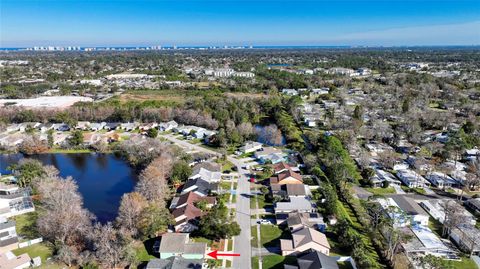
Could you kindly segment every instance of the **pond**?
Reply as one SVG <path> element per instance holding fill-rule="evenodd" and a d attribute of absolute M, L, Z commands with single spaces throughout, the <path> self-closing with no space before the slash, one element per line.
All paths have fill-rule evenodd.
<path fill-rule="evenodd" d="M 84 200 L 84 206 L 97 217 L 98 221 L 104 223 L 108 221 L 113 221 L 117 215 L 121 197 L 124 193 L 131 192 L 135 185 L 137 179 L 136 172 L 129 164 L 122 159 L 112 154 L 80 153 L 73 153 L 69 154 L 42 154 L 29 157 L 39 160 L 44 164 L 53 165 L 59 170 L 62 177 L 72 176 L 77 183 Z M 21 159 L 25 157 L 21 154 L 2 154 L 0 157 L 0 173 L 5 174 L 11 173 L 6 169 L 9 165 L 17 163 Z"/>

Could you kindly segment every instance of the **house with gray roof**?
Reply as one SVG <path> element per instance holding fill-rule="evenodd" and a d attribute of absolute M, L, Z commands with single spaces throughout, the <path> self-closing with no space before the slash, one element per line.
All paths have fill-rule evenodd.
<path fill-rule="evenodd" d="M 154 259 L 148 262 L 146 269 L 202 269 L 203 263 L 203 259 L 187 259 L 180 257 L 169 257 L 171 258 L 163 259 Z"/>
<path fill-rule="evenodd" d="M 297 258 L 297 265 L 285 265 L 283 269 L 338 269 L 339 267 L 336 261 L 333 257 L 328 256 L 318 251 L 307 251 L 301 253 Z"/>
<path fill-rule="evenodd" d="M 194 242 L 190 242 L 189 234 L 183 233 L 165 233 L 161 238 L 159 249 L 160 259 L 167 259 L 171 257 L 181 257 L 187 259 L 204 259 L 207 246 L 206 243 Z"/>

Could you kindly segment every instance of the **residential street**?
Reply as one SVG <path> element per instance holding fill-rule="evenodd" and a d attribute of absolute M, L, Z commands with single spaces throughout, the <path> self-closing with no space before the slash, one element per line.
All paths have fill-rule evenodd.
<path fill-rule="evenodd" d="M 251 242 L 251 230 L 250 207 L 250 200 L 249 196 L 250 192 L 250 184 L 248 175 L 249 171 L 242 168 L 245 164 L 243 162 L 232 157 L 228 157 L 228 161 L 232 162 L 237 167 L 239 175 L 236 193 L 237 193 L 236 210 L 236 220 L 241 228 L 241 234 L 234 238 L 234 252 L 240 254 L 240 257 L 233 257 L 233 268 L 238 269 L 251 269 L 251 264 L 252 250 L 250 240 Z M 171 135 L 158 135 L 188 150 L 192 150 L 218 155 L 219 153 L 209 149 L 196 145 L 190 143 L 186 141 L 178 139 Z"/>

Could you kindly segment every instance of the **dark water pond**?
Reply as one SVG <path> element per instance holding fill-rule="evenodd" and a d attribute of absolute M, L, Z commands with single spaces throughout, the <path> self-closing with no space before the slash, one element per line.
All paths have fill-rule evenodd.
<path fill-rule="evenodd" d="M 99 221 L 103 223 L 114 220 L 117 215 L 120 200 L 122 195 L 133 190 L 137 177 L 135 171 L 128 163 L 112 154 L 80 153 L 73 154 L 42 154 L 29 157 L 34 158 L 45 164 L 53 165 L 59 170 L 62 177 L 72 176 L 79 186 L 79 192 L 83 195 L 85 207 L 96 216 Z M 0 173 L 5 174 L 11 173 L 5 169 L 10 165 L 16 163 L 25 156 L 21 154 L 4 154 L 0 156 Z"/>

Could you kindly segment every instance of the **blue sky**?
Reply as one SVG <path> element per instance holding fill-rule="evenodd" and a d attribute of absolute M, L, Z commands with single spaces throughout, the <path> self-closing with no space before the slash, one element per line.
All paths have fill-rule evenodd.
<path fill-rule="evenodd" d="M 37 45 L 79 45 L 83 46 L 120 45 L 310 45 L 366 45 L 373 46 L 432 45 L 480 45 L 480 0 L 435 1 L 431 0 L 419 1 L 415 0 L 337 1 L 300 1 L 282 0 L 278 1 L 182 0 L 175 1 L 135 0 L 108 1 L 104 0 L 0 0 L 0 47 L 32 46 Z"/>

